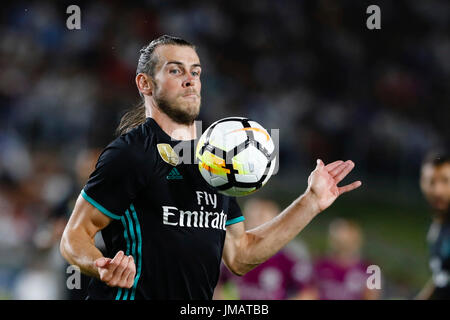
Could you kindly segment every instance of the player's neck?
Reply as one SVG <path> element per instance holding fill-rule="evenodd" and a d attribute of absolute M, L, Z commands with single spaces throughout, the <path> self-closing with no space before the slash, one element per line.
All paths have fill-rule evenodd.
<path fill-rule="evenodd" d="M 159 109 L 155 106 L 147 106 L 146 109 L 146 117 L 152 117 L 155 121 L 166 134 L 175 140 L 192 140 L 196 138 L 196 131 L 195 122 L 189 125 L 181 124 L 174 121 L 166 114 Z"/>

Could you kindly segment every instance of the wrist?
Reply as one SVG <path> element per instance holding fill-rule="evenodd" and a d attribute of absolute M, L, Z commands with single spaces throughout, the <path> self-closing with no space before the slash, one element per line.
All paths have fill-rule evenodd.
<path fill-rule="evenodd" d="M 316 216 L 317 214 L 321 212 L 317 197 L 316 196 L 312 191 L 311 191 L 309 187 L 299 199 L 299 201 L 304 207 L 308 208 L 308 211 L 312 213 L 312 217 Z"/>

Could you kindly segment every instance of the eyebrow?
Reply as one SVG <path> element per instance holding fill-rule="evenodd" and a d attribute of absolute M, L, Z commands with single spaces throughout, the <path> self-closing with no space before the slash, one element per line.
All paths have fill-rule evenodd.
<path fill-rule="evenodd" d="M 183 63 L 178 61 L 169 61 L 165 64 L 167 65 L 171 64 L 175 64 L 178 65 L 183 66 Z M 198 63 L 191 65 L 191 67 L 200 67 L 202 66 Z"/>

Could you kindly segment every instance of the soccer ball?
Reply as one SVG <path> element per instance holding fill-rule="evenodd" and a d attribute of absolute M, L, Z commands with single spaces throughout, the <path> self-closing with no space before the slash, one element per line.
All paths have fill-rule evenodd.
<path fill-rule="evenodd" d="M 199 140 L 196 150 L 196 157 L 201 174 L 208 184 L 215 188 L 221 193 L 230 196 L 244 196 L 253 193 L 265 185 L 273 173 L 276 165 L 276 152 L 273 140 L 264 128 L 256 122 L 246 118 L 236 117 L 229 117 L 215 122 L 203 133 Z"/>

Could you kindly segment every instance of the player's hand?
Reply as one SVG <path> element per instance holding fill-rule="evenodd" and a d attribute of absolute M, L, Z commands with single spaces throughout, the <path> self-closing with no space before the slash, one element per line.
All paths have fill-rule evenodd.
<path fill-rule="evenodd" d="M 109 286 L 114 287 L 126 288 L 130 289 L 133 285 L 136 273 L 136 268 L 134 260 L 132 256 L 126 256 L 123 251 L 119 251 L 113 259 L 109 258 L 101 257 L 95 261 L 95 265 L 98 269 L 100 280 L 104 282 Z"/>
<path fill-rule="evenodd" d="M 327 208 L 342 194 L 353 190 L 361 186 L 361 181 L 356 181 L 350 184 L 340 187 L 337 186 L 339 182 L 343 180 L 354 167 L 356 165 L 350 160 L 344 162 L 340 160 L 331 163 L 325 166 L 323 162 L 318 158 L 316 168 L 310 175 L 308 179 L 308 190 L 311 196 L 317 205 L 318 212 L 321 212 Z"/>

